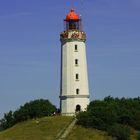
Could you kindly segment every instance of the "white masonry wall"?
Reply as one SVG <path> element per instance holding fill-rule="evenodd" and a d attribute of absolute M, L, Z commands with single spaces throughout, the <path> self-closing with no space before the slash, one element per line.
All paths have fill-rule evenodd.
<path fill-rule="evenodd" d="M 62 115 L 71 115 L 75 113 L 76 105 L 80 105 L 81 106 L 81 110 L 84 111 L 89 103 L 89 95 L 88 82 L 87 67 L 86 54 L 86 50 L 85 43 L 82 41 L 73 41 L 71 42 L 67 42 L 63 45 L 62 46 L 62 75 L 61 96 L 61 111 Z M 75 65 L 75 59 L 78 59 L 78 65 Z M 78 74 L 79 79 L 77 81 L 76 78 L 76 74 Z M 79 89 L 79 94 L 76 94 L 76 89 Z M 75 45 L 77 45 L 77 52 L 75 49 Z"/>

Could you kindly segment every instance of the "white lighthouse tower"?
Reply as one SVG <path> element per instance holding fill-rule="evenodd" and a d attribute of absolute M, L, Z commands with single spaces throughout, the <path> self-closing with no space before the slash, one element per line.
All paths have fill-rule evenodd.
<path fill-rule="evenodd" d="M 81 22 L 82 21 L 79 16 L 79 15 L 75 13 L 74 9 L 70 9 L 72 10 L 67 14 L 65 19 L 64 20 L 65 27 L 64 31 L 60 34 L 61 48 L 61 79 L 60 100 L 60 106 L 61 114 L 64 115 L 69 116 L 73 115 L 77 112 L 81 111 L 85 111 L 89 102 L 89 98 L 88 77 L 87 70 L 86 51 L 86 47 L 85 43 L 86 39 L 86 35 L 84 31 L 83 33 Z"/>

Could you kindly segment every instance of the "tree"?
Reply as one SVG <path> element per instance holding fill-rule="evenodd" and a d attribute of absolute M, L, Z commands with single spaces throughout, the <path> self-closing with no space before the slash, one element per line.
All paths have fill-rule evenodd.
<path fill-rule="evenodd" d="M 49 100 L 39 99 L 37 100 L 31 101 L 27 103 L 26 103 L 14 112 L 10 111 L 9 112 L 4 114 L 4 118 L 0 120 L 0 130 L 3 130 L 8 128 L 19 122 L 34 118 L 38 118 L 46 116 L 50 116 L 51 115 L 56 111 L 56 107 L 54 105 L 53 106 Z"/>
<path fill-rule="evenodd" d="M 2 130 L 10 127 L 13 126 L 14 122 L 13 116 L 13 112 L 12 111 L 8 111 L 10 112 L 4 114 L 4 118 L 0 120 L 0 129 Z"/>
<path fill-rule="evenodd" d="M 103 99 L 105 100 L 97 100 L 90 102 L 86 112 L 82 112 L 77 115 L 78 122 L 77 123 L 85 127 L 91 127 L 103 130 L 108 131 L 110 135 L 113 131 L 115 136 L 116 134 L 116 137 L 126 137 L 127 140 L 128 138 L 129 140 L 129 129 L 125 126 L 130 126 L 140 131 L 140 97 L 132 99 L 130 98 L 124 98 L 118 99 L 120 98 L 114 98 L 109 96 L 105 98 Z M 125 140 L 126 139 L 124 138 L 123 140 Z M 122 132 L 119 131 L 122 130 Z"/>
<path fill-rule="evenodd" d="M 13 115 L 16 123 L 17 122 L 23 121 L 29 119 L 40 117 L 47 116 L 49 116 L 56 111 L 56 107 L 53 105 L 47 100 L 42 99 L 38 99 L 38 100 L 31 101 L 28 103 L 24 104 L 24 106 L 21 106 L 20 109 L 16 110 Z"/>

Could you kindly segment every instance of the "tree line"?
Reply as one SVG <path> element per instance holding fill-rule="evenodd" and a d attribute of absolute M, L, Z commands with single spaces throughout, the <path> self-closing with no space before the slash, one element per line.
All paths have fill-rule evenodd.
<path fill-rule="evenodd" d="M 4 116 L 0 121 L 0 130 L 3 130 L 8 128 L 19 122 L 21 122 L 29 119 L 38 118 L 46 116 L 50 116 L 56 111 L 56 107 L 48 100 L 42 99 L 36 99 L 38 100 L 31 101 L 27 103 L 26 103 L 22 106 L 20 106 L 20 108 L 13 112 L 14 111 L 9 111 L 9 112 L 4 114 Z"/>
<path fill-rule="evenodd" d="M 128 99 L 124 98 L 118 99 L 120 98 L 114 98 L 110 96 L 107 97 L 103 99 L 105 100 L 97 100 L 90 102 L 89 107 L 88 105 L 87 111 L 79 113 L 77 116 L 78 122 L 77 121 L 78 124 L 88 128 L 95 128 L 101 130 L 107 131 L 109 135 L 116 137 L 117 137 L 118 140 L 129 140 L 130 138 L 130 128 L 132 127 L 139 131 L 140 131 L 140 97 L 132 99 L 130 98 Z M 140 133 L 139 135 L 139 140 L 140 140 Z"/>

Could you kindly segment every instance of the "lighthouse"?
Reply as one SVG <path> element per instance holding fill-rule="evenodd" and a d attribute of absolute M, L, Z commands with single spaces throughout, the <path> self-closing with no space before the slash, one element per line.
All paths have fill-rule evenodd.
<path fill-rule="evenodd" d="M 71 9 L 64 20 L 64 31 L 60 34 L 61 48 L 61 71 L 60 100 L 60 106 L 61 114 L 65 116 L 69 116 L 76 115 L 74 114 L 81 111 L 85 111 L 89 102 L 89 97 L 88 76 L 87 70 L 86 49 L 86 43 L 85 45 L 86 39 L 86 33 L 83 31 L 82 26 L 82 20 L 78 14 L 73 10 L 75 9 Z"/>

